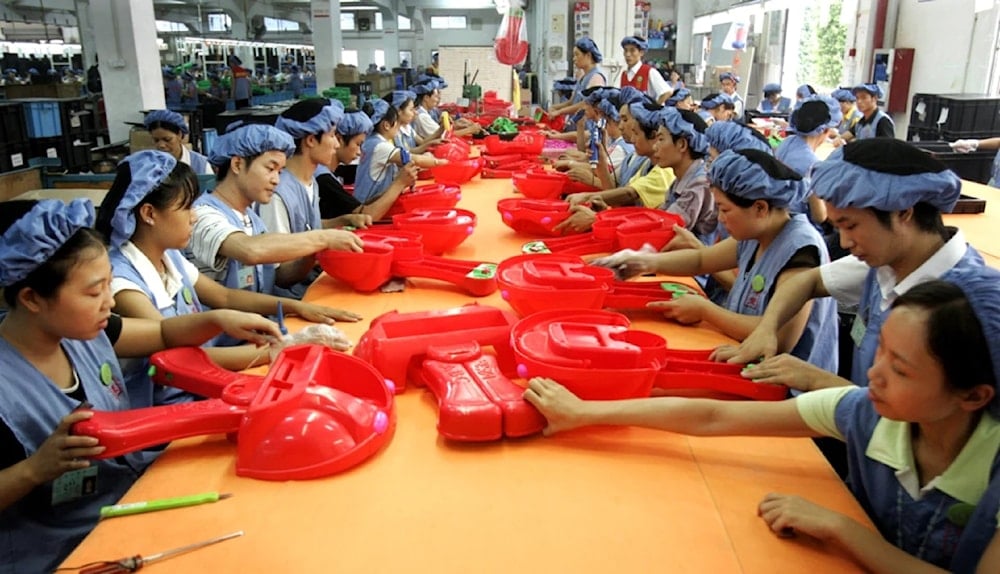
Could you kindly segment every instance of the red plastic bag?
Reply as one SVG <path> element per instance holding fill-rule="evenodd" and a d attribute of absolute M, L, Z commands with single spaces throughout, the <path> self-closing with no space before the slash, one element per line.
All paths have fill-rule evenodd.
<path fill-rule="evenodd" d="M 512 6 L 504 16 L 495 39 L 495 54 L 499 62 L 509 65 L 517 65 L 523 63 L 528 53 L 529 46 L 527 41 L 526 26 L 524 19 L 524 12 L 521 8 Z"/>

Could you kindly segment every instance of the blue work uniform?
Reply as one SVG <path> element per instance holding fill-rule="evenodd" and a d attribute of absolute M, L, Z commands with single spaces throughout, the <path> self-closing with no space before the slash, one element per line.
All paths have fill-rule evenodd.
<path fill-rule="evenodd" d="M 288 84 L 288 89 L 291 91 L 294 98 L 298 98 L 302 93 L 304 88 L 304 84 L 302 76 L 298 73 L 294 73 L 289 77 Z"/>
<path fill-rule="evenodd" d="M 93 460 L 87 469 L 69 472 L 36 488 L 27 495 L 0 512 L 0 574 L 51 572 L 86 536 L 97 525 L 100 507 L 117 503 L 139 476 L 149 461 L 140 455 L 126 455 L 112 459 Z M 25 456 L 33 455 L 70 412 L 80 406 L 80 402 L 64 393 L 4 339 L 0 338 L 0 418 L 24 448 Z M 97 411 L 120 411 L 129 409 L 131 404 L 113 347 L 106 334 L 101 332 L 96 339 L 85 341 L 63 339 L 61 344 L 78 378 L 87 399 Z"/>
<path fill-rule="evenodd" d="M 219 282 L 227 287 L 237 289 L 244 289 L 265 294 L 273 292 L 275 277 L 275 265 L 271 264 L 245 265 L 234 259 L 230 258 L 223 276 Z M 204 193 L 194 202 L 195 206 L 204 205 L 209 206 L 221 212 L 232 225 L 241 230 L 245 229 L 244 222 L 233 209 L 212 193 Z M 247 208 L 242 215 L 250 222 L 252 230 L 254 236 L 264 234 L 267 230 L 263 222 L 251 208 Z M 188 260 L 193 260 L 192 256 L 188 255 Z"/>
<path fill-rule="evenodd" d="M 580 78 L 576 84 L 571 99 L 571 104 L 576 104 L 584 101 L 585 97 L 583 92 L 589 85 L 595 75 L 600 75 L 606 82 L 607 76 L 600 70 L 599 66 L 595 66 Z M 566 118 L 563 131 L 565 133 L 576 131 L 576 122 L 584 116 L 583 110 L 579 110 L 572 115 Z"/>
<path fill-rule="evenodd" d="M 819 251 L 821 264 L 830 262 L 824 239 L 809 222 L 804 215 L 795 215 L 785 225 L 764 253 L 758 253 L 760 243 L 756 240 L 738 241 L 737 253 L 739 265 L 737 278 L 731 289 L 725 306 L 728 310 L 745 315 L 762 316 L 774 291 L 778 277 L 795 253 L 804 248 L 812 246 Z M 838 368 L 838 323 L 836 303 L 830 296 L 813 300 L 808 320 L 802 334 L 790 354 L 832 373 L 836 373 Z"/>
<path fill-rule="evenodd" d="M 783 140 L 775 151 L 775 157 L 804 178 L 807 190 L 809 189 L 808 178 L 810 168 L 820 159 L 808 144 L 805 138 L 797 135 L 791 135 Z M 800 200 L 789 206 L 790 213 L 800 214 L 811 215 L 808 200 L 810 194 L 803 196 Z"/>
<path fill-rule="evenodd" d="M 995 187 L 1000 187 L 1000 152 L 999 150 L 994 159 L 992 166 L 991 177 L 988 184 Z"/>
<path fill-rule="evenodd" d="M 868 273 L 862 292 L 859 308 L 855 318 L 855 324 L 852 330 L 852 337 L 855 332 L 863 333 L 859 342 L 856 336 L 851 379 L 858 386 L 868 386 L 867 370 L 874 364 L 874 359 L 878 344 L 879 334 L 890 309 L 881 309 L 882 294 L 877 279 L 877 268 L 871 268 Z M 950 280 L 956 271 L 984 266 L 984 260 L 970 244 L 956 265 L 940 276 L 942 280 Z"/>
<path fill-rule="evenodd" d="M 354 194 L 355 198 L 362 203 L 369 203 L 380 196 L 397 176 L 400 168 L 389 160 L 383 170 L 373 178 L 370 170 L 376 146 L 388 142 L 382 134 L 373 134 L 365 140 L 361 148 L 361 157 L 356 174 Z"/>
<path fill-rule="evenodd" d="M 165 103 L 168 108 L 180 107 L 182 105 L 183 91 L 183 85 L 180 79 L 174 78 L 167 81 L 165 85 Z"/>
<path fill-rule="evenodd" d="M 284 169 L 280 174 L 280 179 L 275 191 L 284 203 L 289 219 L 289 233 L 297 233 L 322 229 L 322 222 L 320 218 L 318 190 L 314 188 L 311 199 L 306 187 L 288 170 Z M 272 293 L 277 296 L 301 299 L 309 285 L 319 276 L 319 272 L 314 269 L 306 279 L 288 288 L 274 286 Z M 257 210 L 259 215 L 260 206 L 258 205 Z"/>
<path fill-rule="evenodd" d="M 781 97 L 777 105 L 775 105 L 768 99 L 764 99 L 760 102 L 759 111 L 766 113 L 788 113 L 791 109 L 791 100 L 785 97 Z"/>
<path fill-rule="evenodd" d="M 888 115 L 880 109 L 878 109 L 870 122 L 866 122 L 863 118 L 854 127 L 854 134 L 856 139 L 866 139 L 878 137 L 877 129 L 880 122 L 884 119 L 888 121 L 894 128 L 894 123 L 889 115 Z"/>
<path fill-rule="evenodd" d="M 652 168 L 652 163 L 649 157 L 634 153 L 634 145 L 633 150 L 620 165 L 617 170 L 617 185 L 622 188 L 637 175 L 646 175 Z"/>
<path fill-rule="evenodd" d="M 863 118 L 863 114 L 855 107 L 852 107 L 850 112 L 842 117 L 842 119 L 838 125 L 838 133 L 841 135 L 849 131 Z"/>
<path fill-rule="evenodd" d="M 189 149 L 190 159 L 190 167 L 195 174 L 200 175 L 208 173 L 209 162 L 206 156 L 198 152 Z"/>
<path fill-rule="evenodd" d="M 409 135 L 400 130 L 394 140 L 395 145 L 402 149 L 412 150 L 418 146 L 414 133 L 411 128 Z"/>

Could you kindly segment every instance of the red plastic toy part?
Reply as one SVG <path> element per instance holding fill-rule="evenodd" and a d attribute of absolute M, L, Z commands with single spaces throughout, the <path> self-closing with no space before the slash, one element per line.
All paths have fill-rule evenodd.
<path fill-rule="evenodd" d="M 364 240 L 364 251 L 360 253 L 326 250 L 317 254 L 317 260 L 326 273 L 359 291 L 366 292 L 374 291 L 392 277 L 427 278 L 452 283 L 474 296 L 487 296 L 497 289 L 494 264 L 481 262 L 456 260 L 423 254 L 421 235 L 395 230 L 363 230 L 358 233 Z"/>
<path fill-rule="evenodd" d="M 456 206 L 461 197 L 461 191 L 459 187 L 452 185 L 445 185 L 441 183 L 427 184 L 415 187 L 413 191 L 408 191 L 401 194 L 390 208 L 386 215 L 390 217 L 400 214 L 414 211 L 418 209 L 450 209 Z"/>
<path fill-rule="evenodd" d="M 492 307 L 473 304 L 450 309 L 400 314 L 394 311 L 381 315 L 373 320 L 368 331 L 363 335 L 354 350 L 355 356 L 371 364 L 389 380 L 393 381 L 397 392 L 404 390 L 408 378 L 417 382 L 421 380 L 417 371 L 431 347 L 442 347 L 474 341 L 483 346 L 493 346 L 502 372 L 512 375 L 514 371 L 514 360 L 509 345 L 510 329 L 517 321 L 517 317 L 512 313 Z"/>
<path fill-rule="evenodd" d="M 518 154 L 532 156 L 538 156 L 543 150 L 546 139 L 544 134 L 537 132 L 523 132 L 517 134 L 512 140 L 504 140 L 498 135 L 490 135 L 482 140 L 488 154 L 495 156 L 514 154 Z"/>
<path fill-rule="evenodd" d="M 683 225 L 683 219 L 675 214 L 657 209 L 625 207 L 606 210 L 598 213 L 591 232 L 575 236 L 550 239 L 525 244 L 521 249 L 526 253 L 555 253 L 573 255 L 604 253 L 626 248 L 637 249 L 648 243 L 658 250 L 667 244 L 675 235 L 673 228 L 675 224 Z"/>
<path fill-rule="evenodd" d="M 208 434 L 237 433 L 237 475 L 268 480 L 300 480 L 326 476 L 347 470 L 375 454 L 390 440 L 396 424 L 392 389 L 374 368 L 360 360 L 325 347 L 306 345 L 283 349 L 265 377 L 235 375 L 216 366 L 200 348 L 169 349 L 150 358 L 156 369 L 154 380 L 215 397 L 205 401 L 117 412 L 96 412 L 92 418 L 74 425 L 73 433 L 97 437 L 106 449 L 99 458 L 110 458 L 180 438 Z"/>
<path fill-rule="evenodd" d="M 524 235 L 535 236 L 556 237 L 562 235 L 561 230 L 556 232 L 553 228 L 566 219 L 571 215 L 568 204 L 561 200 L 508 198 L 497 201 L 497 209 L 504 223 L 515 231 Z M 565 229 L 566 234 L 578 233 L 571 229 Z"/>
<path fill-rule="evenodd" d="M 431 173 L 435 181 L 441 184 L 456 185 L 464 184 L 472 179 L 481 172 L 483 165 L 483 161 L 479 158 L 470 158 L 472 159 L 451 160 L 448 164 L 436 167 L 430 168 Z"/>
<path fill-rule="evenodd" d="M 462 209 L 418 209 L 412 212 L 398 215 L 392 217 L 394 227 L 399 230 L 420 233 L 426 254 L 439 255 L 454 249 L 468 238 L 474 231 L 477 220 L 475 213 Z"/>

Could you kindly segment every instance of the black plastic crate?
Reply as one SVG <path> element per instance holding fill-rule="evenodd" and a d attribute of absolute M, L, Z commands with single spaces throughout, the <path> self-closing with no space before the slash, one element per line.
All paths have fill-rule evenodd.
<path fill-rule="evenodd" d="M 59 159 L 63 169 L 74 172 L 90 171 L 90 148 L 96 144 L 87 137 L 76 137 L 71 135 L 57 137 L 36 139 L 30 140 L 30 147 L 31 157 L 39 158 Z"/>
<path fill-rule="evenodd" d="M 940 107 L 939 96 L 934 94 L 916 94 L 912 97 L 911 108 L 911 112 L 909 125 L 918 128 L 931 128 L 936 127 Z"/>
<path fill-rule="evenodd" d="M 940 140 L 941 138 L 940 132 L 934 128 L 928 128 L 914 127 L 910 126 L 907 131 L 907 141 L 916 143 L 919 142 L 932 142 Z"/>
<path fill-rule="evenodd" d="M 940 125 L 941 130 L 954 134 L 969 134 L 960 137 L 975 137 L 971 134 L 988 134 L 994 131 L 996 122 L 1000 113 L 1000 97 L 991 97 L 981 94 L 947 94 L 938 96 L 938 110 L 933 120 L 936 124 L 945 115 Z"/>
<path fill-rule="evenodd" d="M 12 144 L 10 143 L 0 144 L 0 173 L 3 173 L 28 167 L 29 152 L 27 142 L 18 142 Z"/>
<path fill-rule="evenodd" d="M 366 100 L 372 98 L 372 86 L 370 82 L 360 82 L 356 83 L 339 83 L 335 85 L 338 87 L 347 87 L 352 95 L 360 96 L 364 96 Z"/>
<path fill-rule="evenodd" d="M 21 103 L 0 103 L 0 141 L 0 145 L 8 145 L 21 144 L 27 141 L 27 131 Z"/>
<path fill-rule="evenodd" d="M 930 153 L 934 157 L 943 163 L 963 179 L 985 184 L 989 181 L 996 152 L 992 150 L 979 150 L 969 153 L 962 153 L 952 150 L 947 141 L 939 141 L 937 142 L 922 142 L 914 143 L 915 146 Z"/>
<path fill-rule="evenodd" d="M 92 132 L 95 128 L 95 116 L 92 103 L 88 98 L 76 98 L 74 99 L 68 99 L 58 100 L 60 105 L 60 116 L 62 128 L 62 134 L 78 135 Z"/>

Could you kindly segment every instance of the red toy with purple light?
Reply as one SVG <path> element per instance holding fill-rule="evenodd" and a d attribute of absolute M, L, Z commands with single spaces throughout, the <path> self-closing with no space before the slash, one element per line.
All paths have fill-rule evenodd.
<path fill-rule="evenodd" d="M 639 207 L 625 207 L 605 210 L 597 213 L 591 232 L 567 237 L 559 237 L 525 244 L 522 249 L 526 253 L 556 253 L 570 255 L 581 255 L 611 252 L 627 248 L 638 249 L 647 243 L 657 250 L 665 246 L 675 236 L 673 225 L 684 225 L 682 216 L 665 211 Z"/>

